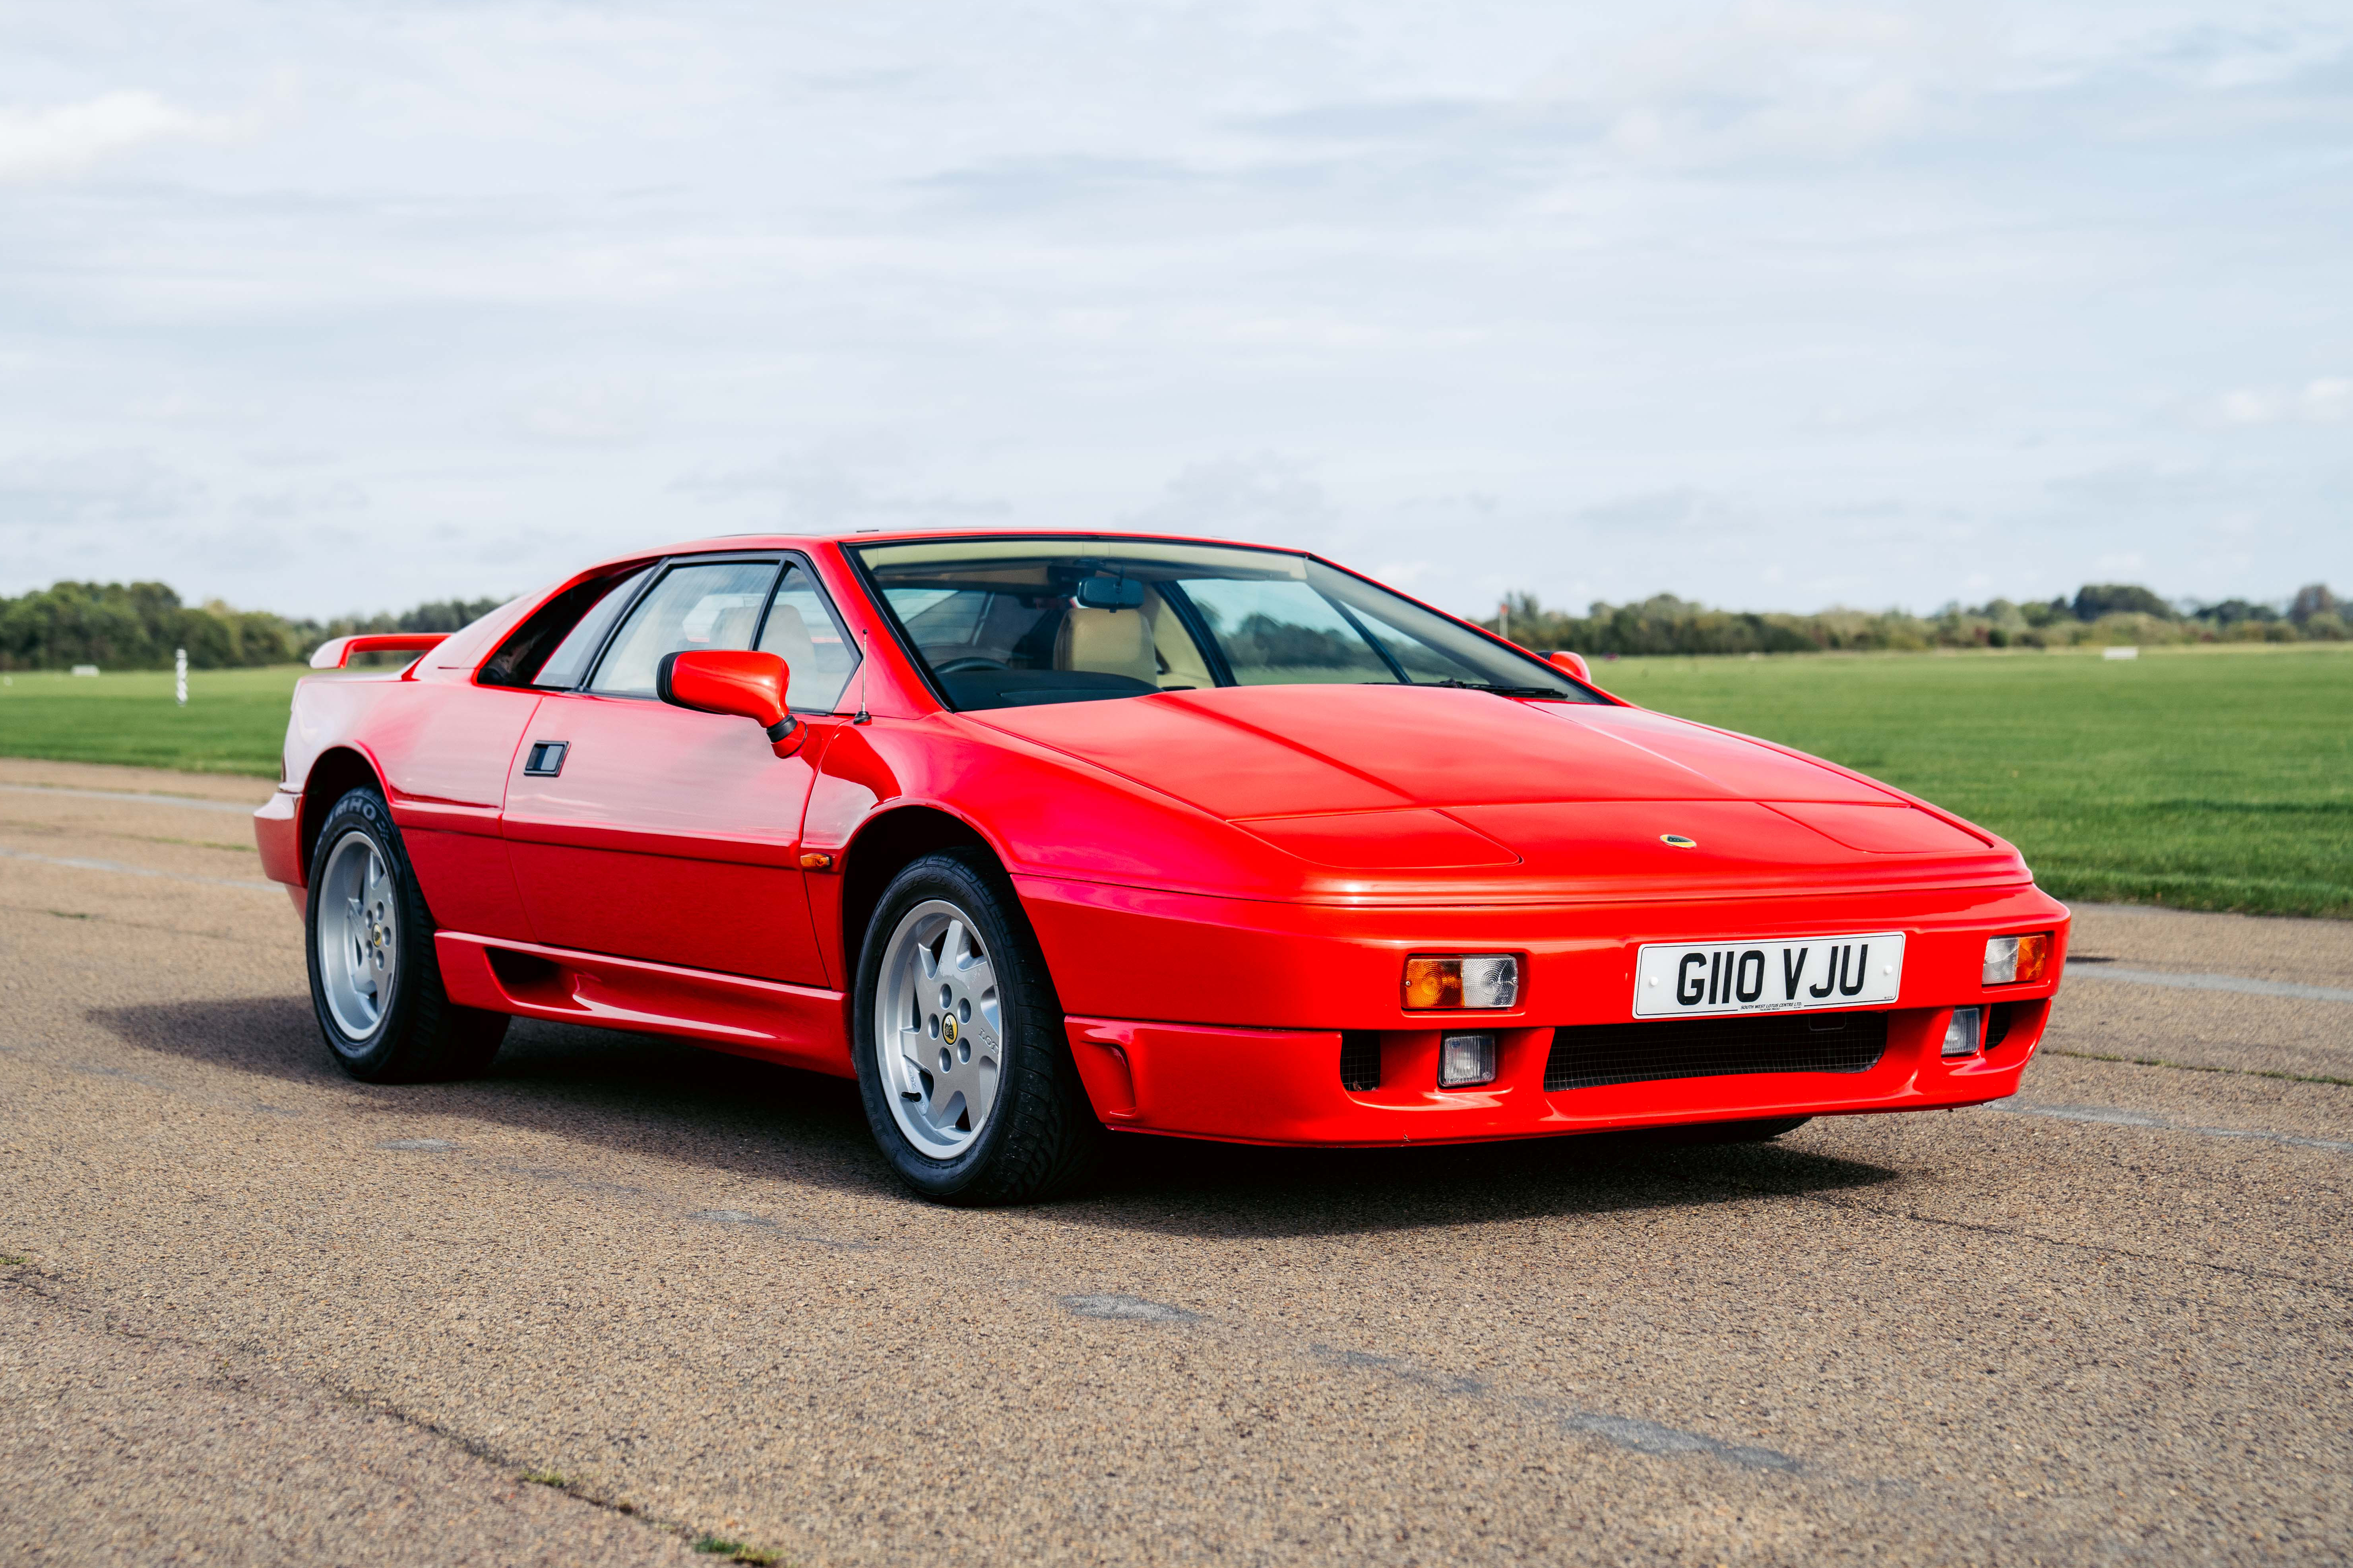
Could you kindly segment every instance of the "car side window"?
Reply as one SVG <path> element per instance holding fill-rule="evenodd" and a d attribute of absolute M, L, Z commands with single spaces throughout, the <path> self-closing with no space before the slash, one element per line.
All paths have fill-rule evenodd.
<path fill-rule="evenodd" d="M 656 667 L 666 654 L 692 649 L 749 649 L 762 608 L 778 567 L 772 561 L 686 563 L 672 566 L 630 612 L 596 669 L 587 689 L 601 695 L 654 697 Z"/>
<path fill-rule="evenodd" d="M 648 566 L 613 584 L 574 626 L 542 665 L 530 684 L 547 689 L 569 690 L 576 687 L 607 631 L 633 597 L 638 587 L 652 569 Z"/>
<path fill-rule="evenodd" d="M 783 658 L 789 675 L 788 706 L 794 710 L 833 712 L 859 659 L 858 652 L 808 573 L 797 563 L 788 563 L 769 603 L 757 647 Z"/>

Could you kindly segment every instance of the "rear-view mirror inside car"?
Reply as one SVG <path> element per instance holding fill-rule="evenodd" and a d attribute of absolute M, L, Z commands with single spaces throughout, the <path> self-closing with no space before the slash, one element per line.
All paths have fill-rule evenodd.
<path fill-rule="evenodd" d="M 1103 609 L 1140 608 L 1144 602 L 1145 588 L 1142 581 L 1125 578 L 1089 577 L 1078 581 L 1074 597 L 1082 607 Z"/>

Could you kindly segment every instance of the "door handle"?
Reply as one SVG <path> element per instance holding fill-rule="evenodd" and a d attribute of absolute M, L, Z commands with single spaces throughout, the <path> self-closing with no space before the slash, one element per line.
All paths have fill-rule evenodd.
<path fill-rule="evenodd" d="M 554 777 L 560 774 L 568 751 L 568 742 L 533 742 L 529 749 L 522 771 L 527 776 Z"/>

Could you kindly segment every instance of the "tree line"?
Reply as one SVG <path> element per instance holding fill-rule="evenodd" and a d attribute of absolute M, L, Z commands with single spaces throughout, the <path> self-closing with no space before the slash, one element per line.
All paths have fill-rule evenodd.
<path fill-rule="evenodd" d="M 173 588 L 159 583 L 111 584 L 63 582 L 13 598 L 0 598 L 0 669 L 49 669 L 88 664 L 109 669 L 167 668 L 184 647 L 193 668 L 225 668 L 299 662 L 330 637 L 364 632 L 452 632 L 503 603 L 498 599 L 430 601 L 396 615 L 351 616 L 322 622 L 235 609 L 216 600 L 198 605 L 185 605 Z"/>
<path fill-rule="evenodd" d="M 2137 584 L 2085 584 L 2071 598 L 2018 602 L 2000 598 L 1970 608 L 1953 602 L 1931 616 L 1834 608 L 1810 615 L 1724 611 L 1664 594 L 1620 605 L 1594 602 L 1584 616 L 1546 606 L 1531 593 L 1514 593 L 1483 625 L 1528 647 L 1618 655 L 1716 654 L 2244 641 L 2345 640 L 2347 605 L 2316 583 L 2281 605 L 2235 599 L 2177 605 Z M 194 668 L 220 668 L 299 662 L 329 637 L 364 632 L 452 632 L 503 603 L 495 599 L 431 601 L 396 615 L 315 621 L 232 608 L 217 600 L 189 606 L 165 584 L 60 583 L 12 598 L 0 598 L 0 669 L 167 668 L 184 647 Z"/>
<path fill-rule="evenodd" d="M 2324 584 L 2307 584 L 2283 605 L 2231 599 L 2174 605 L 2138 584 L 2085 584 L 2071 598 L 2018 602 L 2001 598 L 1966 608 L 1956 600 L 1930 616 L 1834 608 L 1810 615 L 1724 611 L 1667 595 L 1617 605 L 1596 601 L 1583 616 L 1544 605 L 1533 593 L 1513 593 L 1482 625 L 1527 647 L 1605 655 L 1732 654 L 1842 650 L 1922 650 L 1939 647 L 2047 647 L 2107 644 L 2158 645 L 2197 642 L 2345 640 L 2348 636 L 2345 605 Z"/>

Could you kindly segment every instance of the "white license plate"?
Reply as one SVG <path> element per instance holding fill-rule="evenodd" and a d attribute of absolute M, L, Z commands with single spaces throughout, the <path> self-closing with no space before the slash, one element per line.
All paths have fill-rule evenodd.
<path fill-rule="evenodd" d="M 1633 1009 L 1636 1017 L 1651 1017 L 1847 1008 L 1894 1002 L 1900 990 L 1905 938 L 1903 932 L 1882 932 L 1790 940 L 1736 940 L 1713 942 L 1645 945 L 1639 949 Z"/>

